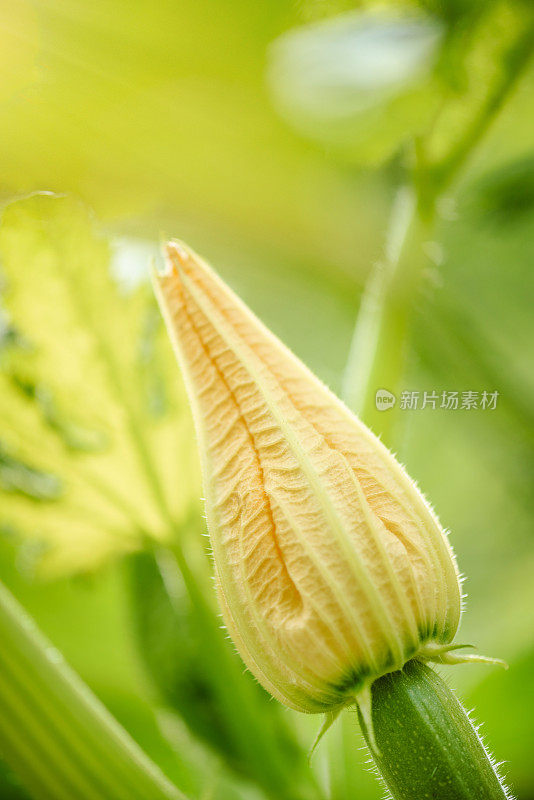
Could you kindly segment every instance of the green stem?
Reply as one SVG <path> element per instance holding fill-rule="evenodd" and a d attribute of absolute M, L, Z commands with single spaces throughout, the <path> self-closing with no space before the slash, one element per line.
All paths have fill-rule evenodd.
<path fill-rule="evenodd" d="M 394 800 L 502 800 L 510 797 L 498 775 L 493 762 L 464 709 L 446 683 L 431 669 L 417 661 L 411 661 L 400 671 L 388 674 L 375 682 L 372 687 L 372 717 L 377 750 L 372 745 L 365 724 L 360 716 L 362 730 L 377 766 Z"/>
<path fill-rule="evenodd" d="M 393 409 L 377 410 L 375 399 L 377 390 L 385 389 L 397 395 L 402 381 L 414 302 L 428 258 L 423 245 L 431 241 L 438 198 L 450 185 L 473 152 L 528 64 L 534 49 L 534 19 L 531 14 L 525 19 L 519 14 L 517 29 L 496 53 L 502 62 L 480 105 L 465 119 L 463 131 L 458 132 L 453 128 L 454 136 L 439 159 L 434 158 L 431 151 L 434 137 L 439 138 L 442 121 L 440 114 L 433 129 L 416 144 L 417 159 L 412 174 L 413 184 L 411 188 L 402 188 L 399 192 L 392 212 L 385 259 L 374 267 L 365 287 L 344 378 L 343 399 L 387 443 L 391 444 L 399 397 Z"/>
<path fill-rule="evenodd" d="M 0 756 L 18 775 L 36 800 L 103 800 L 184 800 L 184 796 L 171 784 L 70 668 L 62 660 L 60 655 L 35 627 L 32 621 L 4 586 L 0 584 Z"/>
<path fill-rule="evenodd" d="M 365 288 L 351 346 L 344 379 L 343 398 L 349 407 L 388 442 L 391 436 L 398 404 L 393 409 L 379 410 L 376 404 L 376 392 L 381 389 L 396 393 L 402 377 L 410 322 L 412 301 L 418 285 L 422 268 L 426 261 L 424 243 L 430 239 L 432 227 L 432 216 L 421 213 L 415 192 L 404 186 L 399 192 L 393 207 L 384 260 L 376 265 Z"/>
<path fill-rule="evenodd" d="M 440 161 L 429 166 L 429 180 L 434 196 L 445 190 L 451 185 L 462 168 L 485 134 L 512 90 L 527 67 L 534 52 L 534 17 L 531 10 L 525 9 L 519 12 L 519 32 L 511 42 L 506 42 L 499 55 L 502 65 L 488 91 L 483 103 L 468 121 L 463 131 Z M 426 145 L 422 142 L 423 151 Z"/>

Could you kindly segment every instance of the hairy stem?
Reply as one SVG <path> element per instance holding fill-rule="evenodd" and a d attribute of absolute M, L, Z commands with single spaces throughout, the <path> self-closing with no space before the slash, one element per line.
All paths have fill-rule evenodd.
<path fill-rule="evenodd" d="M 417 661 L 411 661 L 400 671 L 388 674 L 375 682 L 372 687 L 372 717 L 376 747 L 371 746 L 369 733 L 361 716 L 360 723 L 374 760 L 394 800 L 505 800 L 511 796 L 501 782 L 494 764 L 465 710 L 445 682 L 431 669 Z"/>

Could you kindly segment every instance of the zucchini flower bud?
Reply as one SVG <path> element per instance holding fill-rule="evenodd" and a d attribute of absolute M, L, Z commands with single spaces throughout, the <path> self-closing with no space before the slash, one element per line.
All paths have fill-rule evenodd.
<path fill-rule="evenodd" d="M 461 614 L 461 594 L 455 558 L 442 528 L 420 492 L 390 452 L 251 312 L 194 252 L 174 241 L 166 249 L 167 271 L 155 276 L 156 292 L 185 378 L 193 409 L 202 462 L 208 528 L 214 557 L 218 593 L 225 624 L 247 667 L 270 693 L 291 708 L 306 712 L 334 712 L 355 701 L 364 709 L 371 682 L 384 674 L 402 668 L 409 659 L 462 660 L 469 658 L 450 653 Z"/>

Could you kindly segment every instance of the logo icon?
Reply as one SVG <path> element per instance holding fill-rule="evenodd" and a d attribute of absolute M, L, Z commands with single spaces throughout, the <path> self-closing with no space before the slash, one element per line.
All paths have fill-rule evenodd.
<path fill-rule="evenodd" d="M 384 389 L 378 389 L 375 395 L 375 403 L 377 410 L 382 411 L 388 410 L 394 407 L 396 400 L 396 396 L 388 390 Z"/>

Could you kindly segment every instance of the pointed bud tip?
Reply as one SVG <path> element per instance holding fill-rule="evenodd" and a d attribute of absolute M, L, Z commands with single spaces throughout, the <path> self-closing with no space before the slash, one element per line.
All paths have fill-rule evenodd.
<path fill-rule="evenodd" d="M 178 240 L 172 240 L 162 244 L 161 249 L 163 260 L 153 260 L 151 263 L 151 273 L 153 281 L 157 284 L 160 284 L 166 280 L 172 278 L 179 278 L 181 271 L 190 271 L 194 266 L 195 262 L 189 250 Z"/>
<path fill-rule="evenodd" d="M 189 271 L 196 261 L 192 256 L 191 252 L 184 243 L 179 240 L 172 240 L 165 243 L 164 250 L 168 270 L 178 275 L 181 270 L 185 270 Z"/>

